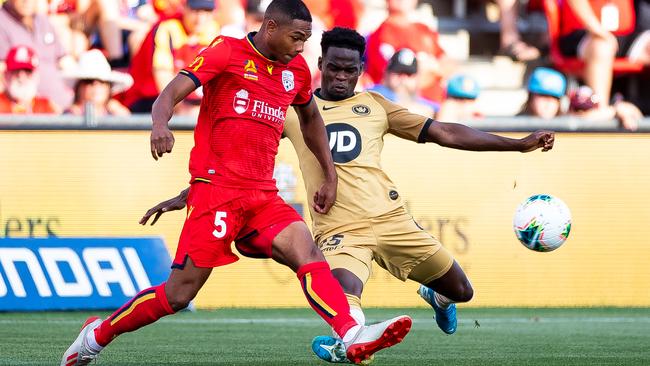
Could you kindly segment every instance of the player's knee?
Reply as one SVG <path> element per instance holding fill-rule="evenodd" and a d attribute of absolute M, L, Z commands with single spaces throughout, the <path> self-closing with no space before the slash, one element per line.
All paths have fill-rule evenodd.
<path fill-rule="evenodd" d="M 361 296 L 363 289 L 363 284 L 359 282 L 344 282 L 346 283 L 341 282 L 342 290 L 343 288 L 344 293 L 353 295 L 359 297 Z"/>
<path fill-rule="evenodd" d="M 473 297 L 474 293 L 473 289 L 471 285 L 468 281 L 464 281 L 461 285 L 458 292 L 458 299 L 454 299 L 458 302 L 469 302 Z"/>
<path fill-rule="evenodd" d="M 325 259 L 321 251 L 315 243 L 311 244 L 310 245 L 310 249 L 306 252 L 306 256 L 305 260 L 309 262 L 324 261 Z"/>
<path fill-rule="evenodd" d="M 173 294 L 167 294 L 167 299 L 171 308 L 176 312 L 187 308 L 195 295 L 187 292 L 177 292 Z"/>

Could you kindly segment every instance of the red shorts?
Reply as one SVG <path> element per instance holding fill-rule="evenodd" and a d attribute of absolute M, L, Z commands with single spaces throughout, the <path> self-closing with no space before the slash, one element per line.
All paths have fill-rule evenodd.
<path fill-rule="evenodd" d="M 246 256 L 264 258 L 270 258 L 272 253 L 272 239 L 292 222 L 303 221 L 301 216 L 278 196 L 277 192 L 251 189 L 238 189 L 222 187 L 207 183 L 197 182 L 191 185 L 187 201 L 187 216 L 180 237 L 172 268 L 183 268 L 187 257 L 191 258 L 196 267 L 216 267 L 236 262 L 239 258 L 231 249 L 231 243 L 236 240 L 236 246 L 240 253 Z"/>

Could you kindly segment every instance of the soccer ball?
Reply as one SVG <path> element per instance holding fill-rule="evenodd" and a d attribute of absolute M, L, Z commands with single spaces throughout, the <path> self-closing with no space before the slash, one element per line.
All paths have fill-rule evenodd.
<path fill-rule="evenodd" d="M 527 248 L 535 251 L 544 252 L 553 251 L 562 245 L 567 239 L 571 229 L 571 214 L 566 204 L 556 197 L 544 194 L 539 194 L 530 197 L 519 205 L 514 215 L 513 226 L 516 235 L 519 241 Z"/>

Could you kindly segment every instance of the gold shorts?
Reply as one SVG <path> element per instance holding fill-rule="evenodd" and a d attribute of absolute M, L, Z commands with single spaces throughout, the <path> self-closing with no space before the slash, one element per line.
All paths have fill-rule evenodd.
<path fill-rule="evenodd" d="M 454 260 L 452 256 L 437 239 L 419 227 L 410 214 L 409 215 L 403 207 L 375 218 L 369 219 L 365 225 L 345 228 L 329 233 L 317 238 L 318 245 L 332 269 L 341 268 L 349 270 L 366 283 L 371 274 L 373 259 L 381 266 L 397 278 L 404 281 L 408 278 L 415 280 L 421 283 L 427 283 L 444 275 L 451 267 Z M 427 262 L 426 268 L 418 268 L 418 279 L 410 277 L 411 271 L 422 262 Z"/>

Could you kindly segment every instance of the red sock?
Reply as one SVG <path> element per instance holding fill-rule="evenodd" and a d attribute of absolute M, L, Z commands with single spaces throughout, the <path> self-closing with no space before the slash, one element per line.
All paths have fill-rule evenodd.
<path fill-rule="evenodd" d="M 116 311 L 99 326 L 95 330 L 95 337 L 98 345 L 105 346 L 116 337 L 123 333 L 133 331 L 152 323 L 163 317 L 174 313 L 168 302 L 165 292 L 165 282 L 160 285 L 143 290 L 132 299 Z"/>
<path fill-rule="evenodd" d="M 348 330 L 357 324 L 355 320 L 351 317 L 349 305 L 340 285 L 336 279 L 332 275 L 329 265 L 324 262 L 313 262 L 302 266 L 298 269 L 297 274 L 306 297 L 311 306 L 334 330 L 342 338 Z"/>

